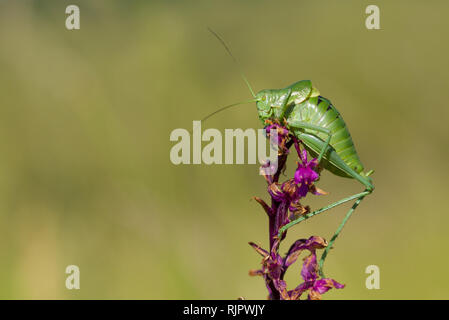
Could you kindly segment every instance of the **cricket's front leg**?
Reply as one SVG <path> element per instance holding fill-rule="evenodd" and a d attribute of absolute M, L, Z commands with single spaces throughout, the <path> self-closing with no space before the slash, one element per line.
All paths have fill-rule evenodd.
<path fill-rule="evenodd" d="M 292 89 L 290 88 L 289 87 L 287 91 L 280 99 L 280 101 L 281 103 L 279 107 L 280 109 L 279 117 L 278 119 L 281 124 L 284 119 L 284 116 L 287 110 L 288 104 L 288 102 L 292 93 Z"/>

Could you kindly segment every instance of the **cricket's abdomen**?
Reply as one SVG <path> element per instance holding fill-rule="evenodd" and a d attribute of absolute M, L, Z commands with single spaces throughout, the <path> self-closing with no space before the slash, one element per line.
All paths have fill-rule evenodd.
<path fill-rule="evenodd" d="M 351 168 L 358 173 L 362 172 L 364 168 L 358 156 L 350 134 L 344 121 L 337 109 L 333 106 L 329 100 L 320 96 L 318 97 L 311 98 L 299 104 L 294 106 L 288 116 L 290 118 L 325 128 L 329 129 L 332 134 L 330 144 L 342 160 Z M 306 128 L 304 131 L 317 136 L 324 141 L 328 138 L 325 133 L 320 133 Z"/>

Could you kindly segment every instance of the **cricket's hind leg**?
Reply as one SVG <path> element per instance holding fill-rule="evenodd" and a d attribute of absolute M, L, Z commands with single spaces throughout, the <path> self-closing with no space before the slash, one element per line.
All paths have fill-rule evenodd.
<path fill-rule="evenodd" d="M 324 271 L 323 273 L 323 268 L 324 262 L 332 246 L 344 227 L 347 222 L 358 206 L 365 197 L 367 195 L 371 193 L 373 191 L 364 191 L 366 192 L 370 192 L 367 194 L 359 197 L 352 206 L 347 213 L 329 242 L 322 255 L 319 262 L 319 273 L 322 278 L 325 278 Z"/>

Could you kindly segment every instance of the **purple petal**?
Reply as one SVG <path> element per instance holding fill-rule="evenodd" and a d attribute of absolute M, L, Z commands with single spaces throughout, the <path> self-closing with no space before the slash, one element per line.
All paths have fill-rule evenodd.
<path fill-rule="evenodd" d="M 249 275 L 252 276 L 262 276 L 264 275 L 263 270 L 260 269 L 258 270 L 253 269 L 249 271 Z"/>
<path fill-rule="evenodd" d="M 280 202 L 286 200 L 286 196 L 282 191 L 280 187 L 275 183 L 272 183 L 272 184 L 268 186 L 268 191 L 272 198 Z"/>
<path fill-rule="evenodd" d="M 318 179 L 319 177 L 318 172 L 317 174 L 314 170 L 310 169 L 308 171 L 308 176 L 310 183 Z"/>
<path fill-rule="evenodd" d="M 312 290 L 318 292 L 318 293 L 323 294 L 330 290 L 332 288 L 341 289 L 345 287 L 345 285 L 341 284 L 334 280 L 329 278 L 326 278 L 315 281 Z"/>
<path fill-rule="evenodd" d="M 295 300 L 299 300 L 300 296 L 306 291 L 312 288 L 313 286 L 313 282 L 303 282 L 294 289 L 289 292 L 290 299 Z"/>
<path fill-rule="evenodd" d="M 257 252 L 264 257 L 270 256 L 269 255 L 268 251 L 266 251 L 266 250 L 262 248 L 258 245 L 252 242 L 249 242 L 249 245 L 253 247 L 255 250 Z"/>
<path fill-rule="evenodd" d="M 307 239 L 300 239 L 294 242 L 287 253 L 286 257 L 284 260 L 284 266 L 287 267 L 294 263 L 303 250 L 307 250 L 314 254 L 316 249 L 321 249 L 327 246 L 327 242 L 324 238 L 317 236 L 312 236 Z"/>
<path fill-rule="evenodd" d="M 315 281 L 318 277 L 318 268 L 316 256 L 315 252 L 313 252 L 313 253 L 304 259 L 303 268 L 302 266 L 301 274 L 302 278 L 307 282 L 311 281 Z"/>
<path fill-rule="evenodd" d="M 298 189 L 298 196 L 301 197 L 305 197 L 308 191 L 309 190 L 308 185 L 307 185 L 303 183 Z"/>
<path fill-rule="evenodd" d="M 304 246 L 303 246 L 306 241 L 306 239 L 300 239 L 293 243 L 293 244 L 290 248 L 285 259 L 284 266 L 287 267 L 293 264 L 297 259 L 304 248 Z"/>

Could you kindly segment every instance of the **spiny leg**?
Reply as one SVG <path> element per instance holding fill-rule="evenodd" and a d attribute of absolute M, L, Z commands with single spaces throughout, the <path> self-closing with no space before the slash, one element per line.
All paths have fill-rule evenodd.
<path fill-rule="evenodd" d="M 356 194 L 340 200 L 329 205 L 309 213 L 298 218 L 285 225 L 279 229 L 278 237 L 280 240 L 282 236 L 288 229 L 297 224 L 312 217 L 328 210 L 345 203 L 352 200 L 357 199 L 357 202 L 360 198 L 361 199 L 372 192 L 369 190 L 365 190 L 364 192 Z"/>
<path fill-rule="evenodd" d="M 331 131 L 329 129 L 311 124 L 301 121 L 288 119 L 287 123 L 290 127 L 298 129 L 308 129 L 327 134 L 328 136 L 322 149 L 321 150 L 317 159 L 318 163 L 319 164 L 324 155 L 328 149 L 332 135 Z"/>
<path fill-rule="evenodd" d="M 355 202 L 351 208 L 347 213 L 331 239 L 329 242 L 322 255 L 319 262 L 319 273 L 322 278 L 326 278 L 323 272 L 323 265 L 326 258 L 329 252 L 329 251 L 342 230 L 349 219 L 357 207 L 361 202 L 364 199 L 365 195 L 363 195 L 358 198 Z"/>

